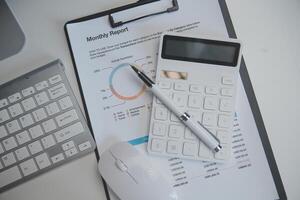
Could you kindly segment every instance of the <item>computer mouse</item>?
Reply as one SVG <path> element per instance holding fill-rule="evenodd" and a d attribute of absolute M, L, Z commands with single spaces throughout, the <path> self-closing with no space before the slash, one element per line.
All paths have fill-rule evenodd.
<path fill-rule="evenodd" d="M 113 145 L 99 156 L 100 158 L 98 168 L 101 175 L 109 186 L 121 200 L 177 200 L 178 198 L 176 192 L 166 177 L 158 169 L 153 166 L 147 156 L 142 154 L 130 144 L 126 142 L 120 142 Z"/>

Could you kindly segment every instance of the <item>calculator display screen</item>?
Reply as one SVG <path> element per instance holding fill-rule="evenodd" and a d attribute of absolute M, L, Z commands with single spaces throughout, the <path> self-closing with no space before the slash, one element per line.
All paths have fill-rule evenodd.
<path fill-rule="evenodd" d="M 240 45 L 241 44 L 232 42 L 211 40 L 204 39 L 183 37 L 177 36 L 165 35 L 163 41 L 162 54 L 162 58 L 185 61 L 196 62 L 211 64 L 231 66 L 233 67 L 237 65 L 239 53 Z"/>

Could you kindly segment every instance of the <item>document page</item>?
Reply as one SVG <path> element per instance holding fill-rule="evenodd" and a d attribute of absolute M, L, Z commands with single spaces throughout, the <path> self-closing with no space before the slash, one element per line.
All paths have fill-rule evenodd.
<path fill-rule="evenodd" d="M 68 34 L 76 65 L 88 113 L 97 144 L 98 150 L 100 154 L 116 141 L 128 141 L 149 157 L 164 173 L 169 175 L 170 182 L 178 193 L 179 199 L 196 200 L 200 198 L 209 199 L 227 199 L 271 200 L 278 199 L 278 195 L 263 148 L 262 144 L 241 80 L 239 80 L 239 86 L 232 140 L 232 160 L 225 164 L 184 160 L 177 158 L 170 158 L 148 155 L 146 150 L 148 130 L 152 98 L 151 94 L 126 63 L 136 63 L 140 65 L 145 73 L 154 79 L 159 43 L 159 38 L 162 32 L 167 31 L 184 32 L 192 35 L 205 34 L 228 36 L 223 17 L 217 0 L 178 0 L 179 7 L 178 11 L 155 16 L 126 24 L 120 27 L 111 28 L 107 16 L 101 17 L 67 25 Z"/>

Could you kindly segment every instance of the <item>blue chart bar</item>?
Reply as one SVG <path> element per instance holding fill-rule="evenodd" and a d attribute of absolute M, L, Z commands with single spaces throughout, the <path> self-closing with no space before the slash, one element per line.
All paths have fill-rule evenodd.
<path fill-rule="evenodd" d="M 137 145 L 148 142 L 148 136 L 149 135 L 138 138 L 128 141 L 128 143 L 130 143 L 132 145 Z"/>

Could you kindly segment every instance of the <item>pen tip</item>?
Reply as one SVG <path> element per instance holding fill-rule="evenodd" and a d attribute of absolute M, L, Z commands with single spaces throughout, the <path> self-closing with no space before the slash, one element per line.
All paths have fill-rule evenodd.
<path fill-rule="evenodd" d="M 133 70 L 137 73 L 140 71 L 134 66 L 135 65 L 130 64 L 129 64 Z"/>

